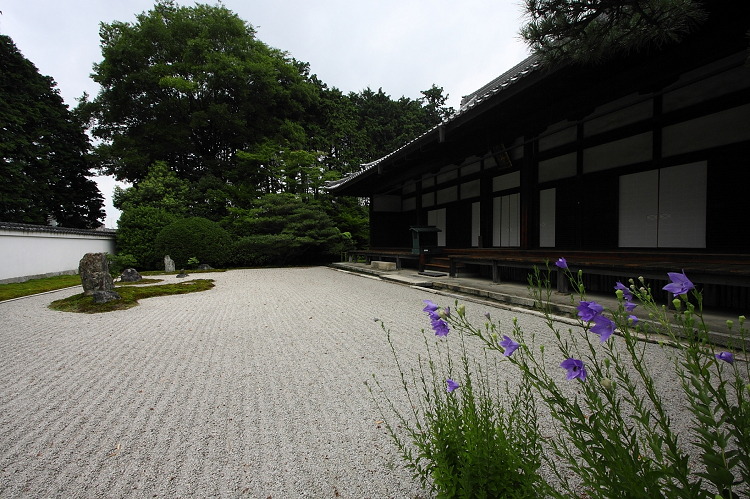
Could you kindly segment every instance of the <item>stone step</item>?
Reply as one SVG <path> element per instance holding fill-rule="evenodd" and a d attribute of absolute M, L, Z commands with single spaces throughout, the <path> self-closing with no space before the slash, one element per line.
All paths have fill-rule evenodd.
<path fill-rule="evenodd" d="M 371 261 L 371 265 L 373 269 L 389 271 L 393 271 L 397 270 L 395 262 L 377 261 Z"/>

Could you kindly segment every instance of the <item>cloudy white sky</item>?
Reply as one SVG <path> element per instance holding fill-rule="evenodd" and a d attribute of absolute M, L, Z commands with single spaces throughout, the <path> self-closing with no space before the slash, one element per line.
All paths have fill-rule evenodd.
<path fill-rule="evenodd" d="M 394 98 L 402 97 L 417 98 L 434 83 L 450 95 L 449 104 L 457 108 L 461 97 L 482 86 L 527 56 L 529 52 L 517 35 L 523 20 L 520 0 L 265 0 L 223 0 L 223 4 L 257 29 L 257 37 L 267 44 L 285 51 L 297 59 L 310 63 L 311 69 L 322 81 L 345 92 L 357 92 L 367 87 L 383 90 Z M 0 33 L 10 36 L 24 56 L 35 64 L 41 73 L 54 78 L 66 103 L 72 107 L 84 91 L 95 96 L 99 87 L 89 77 L 94 63 L 102 60 L 99 45 L 99 23 L 115 21 L 134 22 L 136 14 L 149 10 L 155 1 L 147 0 L 0 0 Z M 110 204 L 114 181 L 109 178 L 97 178 L 108 205 L 106 227 L 115 227 L 118 214 Z M 178 1 L 184 6 L 194 2 Z"/>

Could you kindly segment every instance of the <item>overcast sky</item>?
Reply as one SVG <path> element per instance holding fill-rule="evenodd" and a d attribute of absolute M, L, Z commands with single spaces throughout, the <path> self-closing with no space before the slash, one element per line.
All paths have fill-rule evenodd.
<path fill-rule="evenodd" d="M 302 0 L 224 0 L 223 4 L 255 27 L 260 40 L 310 64 L 311 71 L 330 87 L 336 87 L 345 92 L 357 92 L 369 87 L 375 90 L 381 88 L 394 99 L 403 96 L 415 99 L 433 83 L 444 88 L 453 107 L 458 107 L 461 97 L 477 89 L 526 57 L 529 51 L 519 38 L 518 31 L 523 20 L 520 0 L 322 0 L 306 2 Z M 134 22 L 136 14 L 149 10 L 155 1 L 136 0 L 0 0 L 0 33 L 10 36 L 24 56 L 36 65 L 40 72 L 54 78 L 66 103 L 72 107 L 84 91 L 94 97 L 99 87 L 89 77 L 94 63 L 101 60 L 98 31 L 100 23 L 113 21 Z M 114 185 L 113 179 L 98 178 L 101 190 L 108 202 L 106 227 L 115 227 L 117 214 L 109 202 Z M 178 4 L 193 5 L 190 1 Z"/>

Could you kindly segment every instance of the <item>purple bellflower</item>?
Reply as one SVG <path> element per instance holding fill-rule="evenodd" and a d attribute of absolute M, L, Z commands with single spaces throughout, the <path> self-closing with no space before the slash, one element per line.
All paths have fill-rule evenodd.
<path fill-rule="evenodd" d="M 587 378 L 587 373 L 585 369 L 582 361 L 574 358 L 569 358 L 561 363 L 560 367 L 567 369 L 567 379 L 570 380 L 577 378 L 583 381 Z"/>
<path fill-rule="evenodd" d="M 634 315 L 629 315 L 628 318 L 631 322 L 631 325 L 634 326 L 637 324 L 638 320 L 638 318 Z"/>
<path fill-rule="evenodd" d="M 564 257 L 560 257 L 555 263 L 555 265 L 559 268 L 563 269 L 567 269 L 568 267 L 566 259 Z"/>
<path fill-rule="evenodd" d="M 730 352 L 722 352 L 718 354 L 715 354 L 715 357 L 720 360 L 724 361 L 730 364 L 733 364 L 734 360 L 733 354 Z"/>
<path fill-rule="evenodd" d="M 426 305 L 423 311 L 428 312 L 432 312 L 436 311 L 439 307 L 438 305 L 434 303 L 430 300 L 423 300 L 423 301 Z"/>
<path fill-rule="evenodd" d="M 602 315 L 599 315 L 593 318 L 595 325 L 591 328 L 591 332 L 600 336 L 602 343 L 606 341 L 614 332 L 615 327 L 615 323 L 610 319 Z"/>
<path fill-rule="evenodd" d="M 683 272 L 680 274 L 671 272 L 667 274 L 672 282 L 663 287 L 663 289 L 676 295 L 683 295 L 687 294 L 690 290 L 694 289 L 694 285 L 686 276 L 683 269 Z"/>
<path fill-rule="evenodd" d="M 491 315 L 489 311 L 486 311 L 485 314 L 484 314 L 487 319 L 487 320 L 491 320 Z"/>
<path fill-rule="evenodd" d="M 619 281 L 615 285 L 614 289 L 617 290 L 621 290 L 623 293 L 623 298 L 627 301 L 632 301 L 633 297 L 632 291 L 629 288 Z"/>
<path fill-rule="evenodd" d="M 637 306 L 638 305 L 634 303 L 626 300 L 624 304 L 624 307 L 627 312 L 632 312 Z"/>
<path fill-rule="evenodd" d="M 447 386 L 447 392 L 450 393 L 454 391 L 455 389 L 459 388 L 459 384 L 453 381 L 453 380 L 449 378 L 446 380 Z"/>
<path fill-rule="evenodd" d="M 581 301 L 579 306 L 577 308 L 578 312 L 578 316 L 585 322 L 589 322 L 603 311 L 603 307 L 597 304 L 593 301 L 589 302 L 585 301 Z"/>
<path fill-rule="evenodd" d="M 504 340 L 498 344 L 504 349 L 503 356 L 509 357 L 518 349 L 520 345 L 512 339 L 506 335 L 504 335 Z"/>
<path fill-rule="evenodd" d="M 449 332 L 449 328 L 446 322 L 441 319 L 432 320 L 431 325 L 434 331 L 436 336 L 442 337 L 447 336 Z"/>

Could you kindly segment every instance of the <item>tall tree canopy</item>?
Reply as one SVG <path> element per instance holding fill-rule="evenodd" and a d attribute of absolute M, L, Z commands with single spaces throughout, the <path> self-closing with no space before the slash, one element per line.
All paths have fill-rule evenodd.
<path fill-rule="evenodd" d="M 280 141 L 297 139 L 295 122 L 301 119 L 306 109 L 316 97 L 315 89 L 303 76 L 306 66 L 288 58 L 283 52 L 273 49 L 256 39 L 254 28 L 220 4 L 213 6 L 200 4 L 190 7 L 177 6 L 172 0 L 165 0 L 156 4 L 151 11 L 138 15 L 136 24 L 116 22 L 101 25 L 100 32 L 103 61 L 94 67 L 93 79 L 102 86 L 95 100 L 96 122 L 93 133 L 104 141 L 98 152 L 105 168 L 120 179 L 136 182 L 145 176 L 149 165 L 156 161 L 164 161 L 183 178 L 194 181 L 207 174 L 222 178 L 224 172 L 234 164 L 236 152 L 270 137 Z M 305 144 L 293 144 L 297 149 Z"/>
<path fill-rule="evenodd" d="M 82 125 L 64 103 L 52 78 L 40 74 L 35 66 L 21 54 L 9 36 L 0 35 L 0 165 L 0 220 L 19 223 L 46 224 L 49 216 L 53 217 L 60 226 L 79 228 L 96 228 L 104 217 L 103 200 L 95 182 L 86 177 L 92 173 L 86 157 L 90 144 Z"/>
<path fill-rule="evenodd" d="M 521 36 L 529 44 L 533 51 L 549 62 L 570 59 L 581 62 L 595 62 L 616 54 L 654 45 L 680 40 L 705 20 L 707 15 L 699 0 L 525 0 L 525 9 L 528 20 L 521 30 Z"/>
<path fill-rule="evenodd" d="M 435 125 L 451 113 L 442 88 L 433 85 L 418 99 L 392 99 L 381 89 L 345 94 L 311 75 L 309 66 L 256 39 L 253 27 L 220 4 L 180 7 L 171 0 L 161 0 L 149 11 L 138 15 L 135 23 L 114 22 L 100 25 L 102 61 L 94 67 L 93 77 L 102 87 L 93 102 L 84 101 L 78 109 L 89 118 L 94 135 L 103 140 L 94 153 L 100 168 L 135 184 L 130 189 L 116 192 L 115 205 L 122 207 L 120 247 L 144 263 L 156 265 L 160 256 L 147 248 L 154 226 L 161 226 L 173 217 L 200 216 L 226 225 L 245 210 L 252 210 L 252 216 L 264 216 L 259 206 L 281 199 L 295 201 L 283 205 L 307 214 L 301 220 L 327 219 L 332 234 L 352 233 L 349 240 L 366 245 L 368 208 L 352 199 L 334 203 L 322 187 L 326 180 L 333 180 L 403 145 Z M 308 237 L 292 230 L 285 237 Z M 307 216 L 310 210 L 319 212 L 316 219 Z M 262 239 L 270 234 L 252 234 Z M 246 245 L 254 251 L 260 246 Z"/>

